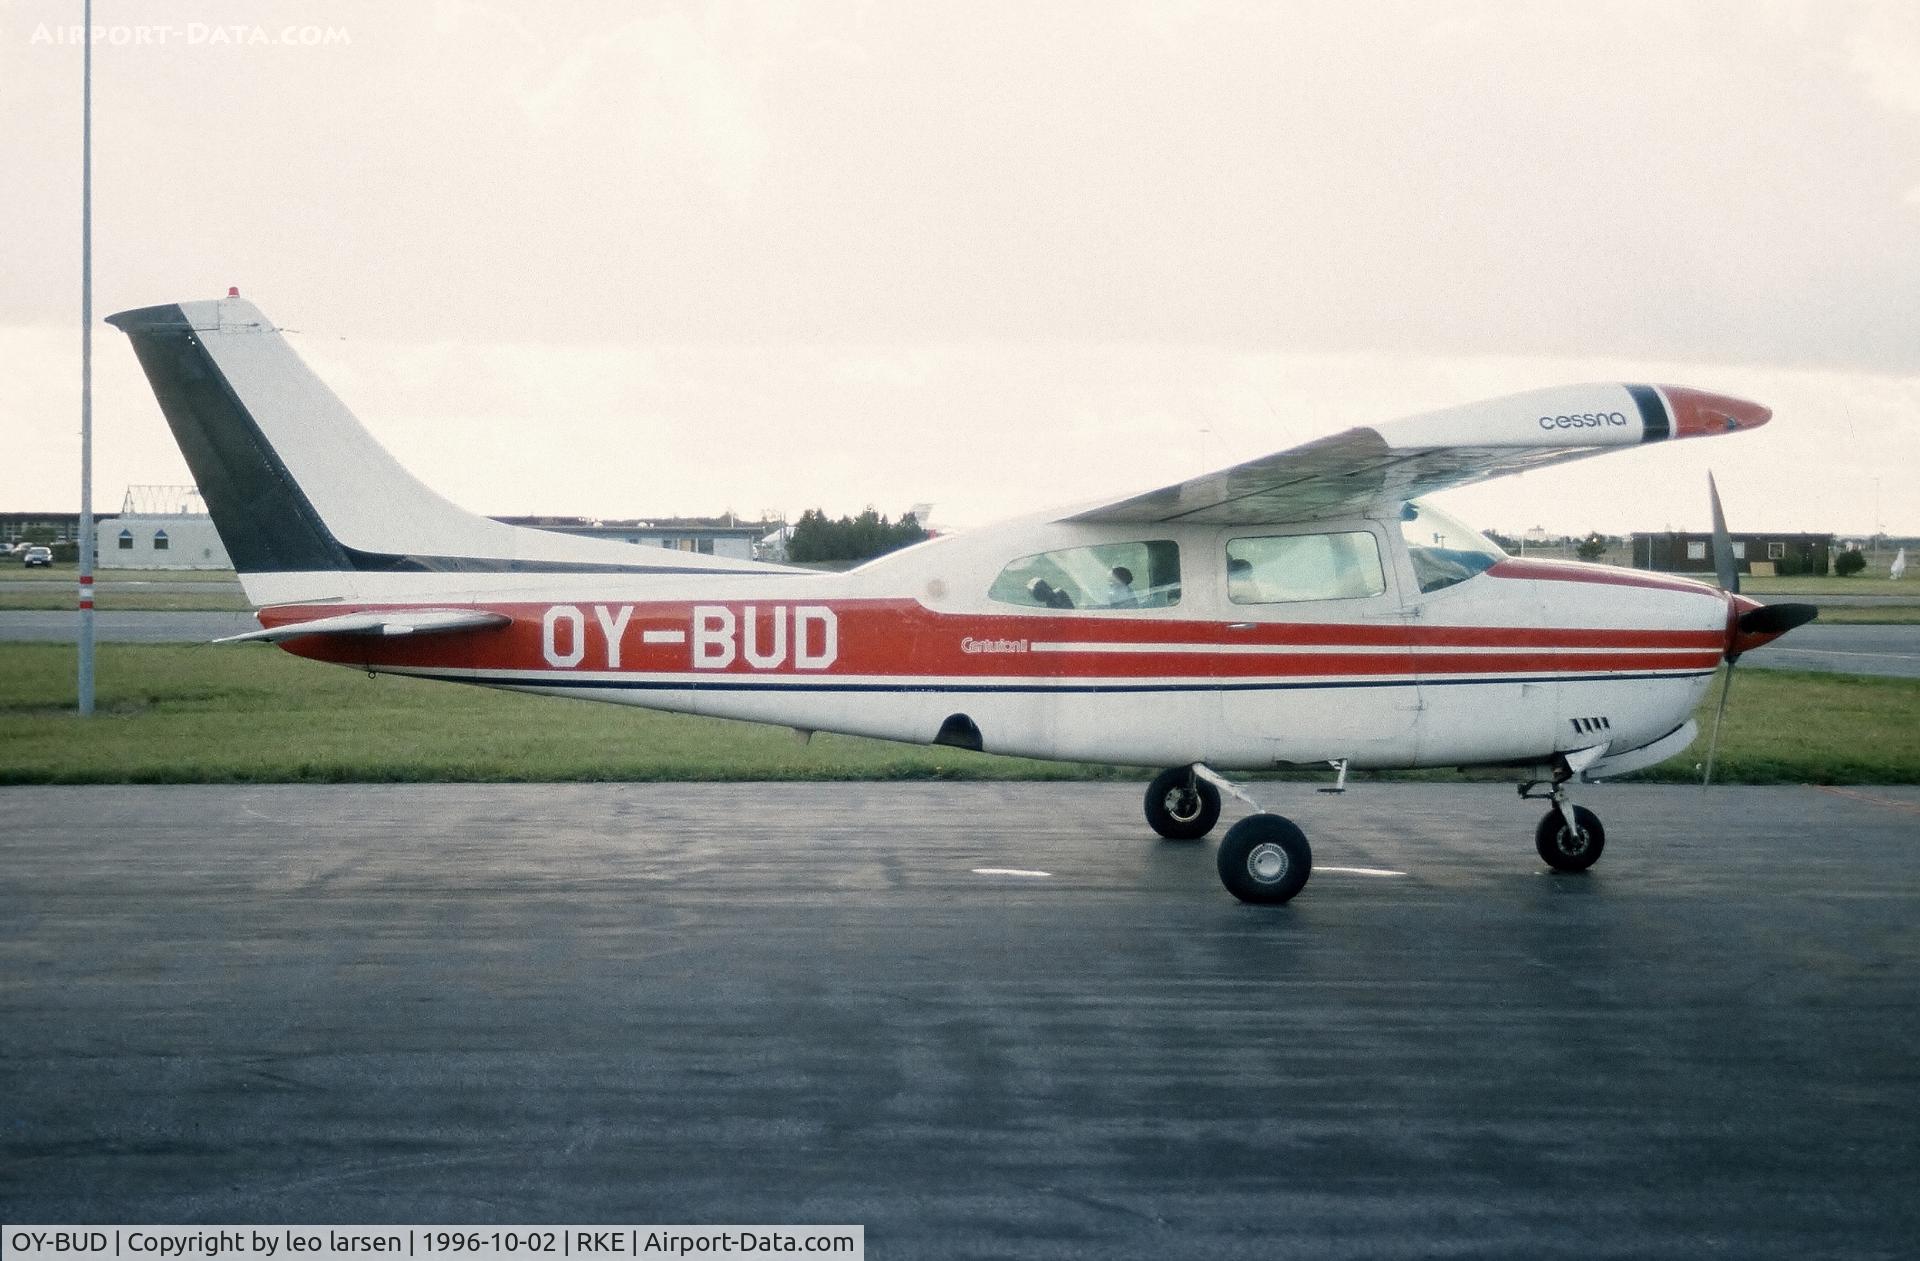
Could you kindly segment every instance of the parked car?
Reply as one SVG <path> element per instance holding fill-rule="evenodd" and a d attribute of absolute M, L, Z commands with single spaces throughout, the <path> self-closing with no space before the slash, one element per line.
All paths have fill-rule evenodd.
<path fill-rule="evenodd" d="M 48 547 L 38 545 L 29 547 L 25 550 L 22 563 L 24 567 L 50 567 L 52 563 L 52 552 Z"/>

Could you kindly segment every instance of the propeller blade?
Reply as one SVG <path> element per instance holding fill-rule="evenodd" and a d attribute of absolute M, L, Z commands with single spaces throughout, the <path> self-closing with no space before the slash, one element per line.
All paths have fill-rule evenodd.
<path fill-rule="evenodd" d="M 1709 748 L 1703 774 L 1702 786 L 1703 790 L 1710 785 L 1719 740 L 1728 703 L 1736 659 L 1729 658 L 1727 665 L 1727 670 L 1710 740 Z"/>
<path fill-rule="evenodd" d="M 1722 589 L 1737 595 L 1739 591 L 1739 576 L 1737 564 L 1714 479 L 1710 471 L 1709 482 L 1713 535 L 1713 552 L 1717 579 Z"/>
<path fill-rule="evenodd" d="M 1797 603 L 1779 603 L 1752 609 L 1740 616 L 1736 624 L 1739 631 L 1746 634 L 1776 635 L 1785 633 L 1816 619 L 1818 612 L 1817 606 Z"/>

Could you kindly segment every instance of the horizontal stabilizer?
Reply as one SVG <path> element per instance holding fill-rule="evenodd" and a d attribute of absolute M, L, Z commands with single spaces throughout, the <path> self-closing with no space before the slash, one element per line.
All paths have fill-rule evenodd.
<path fill-rule="evenodd" d="M 373 635 L 384 636 L 461 631 L 506 625 L 513 619 L 503 614 L 482 611 L 450 609 L 428 610 L 353 613 L 275 626 L 256 631 L 217 639 L 213 643 L 274 642 L 308 635 Z"/>

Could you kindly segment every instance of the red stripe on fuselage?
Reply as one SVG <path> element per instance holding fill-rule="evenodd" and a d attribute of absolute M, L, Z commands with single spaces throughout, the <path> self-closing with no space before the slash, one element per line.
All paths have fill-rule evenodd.
<path fill-rule="evenodd" d="M 324 636 L 286 641 L 285 648 L 299 655 L 342 664 L 488 672 L 549 671 L 558 674 L 592 671 L 684 675 L 691 686 L 706 678 L 738 677 L 951 679 L 980 678 L 1236 678 L 1637 672 L 1713 668 L 1724 643 L 1723 631 L 1356 624 L 1257 623 L 1237 629 L 1230 623 L 1117 614 L 942 614 L 909 600 L 849 600 L 807 605 L 760 601 L 579 604 L 580 652 L 570 666 L 551 662 L 542 621 L 550 604 L 489 604 L 482 607 L 514 619 L 498 629 L 391 637 Z M 833 660 L 822 669 L 798 666 L 795 608 L 832 610 L 835 626 Z M 695 668 L 695 608 L 725 608 L 733 615 L 732 653 L 726 665 Z M 260 620 L 271 627 L 343 611 L 333 607 L 264 609 Z M 748 609 L 754 610 L 754 645 L 763 660 L 784 644 L 778 663 L 757 669 L 745 654 Z M 604 625 L 630 606 L 616 653 L 609 651 Z M 573 657 L 572 618 L 555 635 L 560 657 Z M 648 644 L 647 631 L 679 633 L 684 642 Z M 813 623 L 807 648 L 822 649 L 820 625 Z M 1051 645 L 1085 645 L 1065 651 Z"/>

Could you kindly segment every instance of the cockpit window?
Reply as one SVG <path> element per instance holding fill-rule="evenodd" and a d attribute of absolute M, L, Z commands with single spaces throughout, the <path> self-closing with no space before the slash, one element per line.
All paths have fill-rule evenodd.
<path fill-rule="evenodd" d="M 1227 541 L 1227 588 L 1230 601 L 1236 604 L 1258 604 L 1371 597 L 1385 593 L 1385 580 L 1376 536 L 1364 531 L 1334 533 L 1238 538 Z"/>
<path fill-rule="evenodd" d="M 1181 591 L 1178 546 L 1170 540 L 1106 544 L 1053 551 L 1023 557 L 1010 563 L 993 582 L 988 597 L 1003 603 L 1041 608 L 1106 610 L 1171 607 L 1179 603 Z"/>
<path fill-rule="evenodd" d="M 1428 504 L 1409 500 L 1401 509 L 1401 529 L 1421 592 L 1432 592 L 1467 580 L 1491 567 L 1506 555 L 1498 546 L 1476 531 Z"/>

